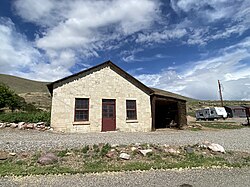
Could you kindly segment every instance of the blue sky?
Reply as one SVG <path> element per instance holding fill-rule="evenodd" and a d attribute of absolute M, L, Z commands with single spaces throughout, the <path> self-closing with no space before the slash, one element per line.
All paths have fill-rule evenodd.
<path fill-rule="evenodd" d="M 219 99 L 218 92 L 217 79 L 222 82 L 224 99 L 231 100 L 250 100 L 250 0 L 244 0 L 145 0 L 115 0 L 111 1 L 77 0 L 72 1 L 64 0 L 1 0 L 0 5 L 0 73 L 18 76 L 30 79 L 50 82 L 80 71 L 108 60 L 112 61 L 126 71 L 147 85 L 163 89 L 198 99 Z"/>

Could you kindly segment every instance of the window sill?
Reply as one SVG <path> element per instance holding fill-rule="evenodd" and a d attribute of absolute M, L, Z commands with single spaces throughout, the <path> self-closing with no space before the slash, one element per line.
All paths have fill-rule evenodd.
<path fill-rule="evenodd" d="M 72 125 L 90 125 L 90 121 L 76 121 L 72 123 L 74 124 Z"/>
<path fill-rule="evenodd" d="M 126 123 L 138 123 L 138 120 L 126 120 Z"/>

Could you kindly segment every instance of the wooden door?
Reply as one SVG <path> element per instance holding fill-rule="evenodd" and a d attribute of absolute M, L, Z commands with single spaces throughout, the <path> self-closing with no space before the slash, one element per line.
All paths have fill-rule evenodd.
<path fill-rule="evenodd" d="M 113 99 L 103 99 L 102 102 L 102 131 L 115 131 L 116 129 L 116 113 L 115 108 L 116 108 L 115 104 L 115 100 Z"/>

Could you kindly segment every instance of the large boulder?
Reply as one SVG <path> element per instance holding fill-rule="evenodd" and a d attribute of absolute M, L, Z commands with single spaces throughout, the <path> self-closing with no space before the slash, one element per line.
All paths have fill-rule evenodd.
<path fill-rule="evenodd" d="M 225 149 L 220 145 L 215 143 L 210 143 L 212 144 L 208 145 L 208 148 L 213 151 L 216 152 L 218 152 L 225 153 Z"/>
<path fill-rule="evenodd" d="M 26 128 L 27 124 L 24 122 L 19 122 L 18 125 L 18 129 L 22 130 Z"/>
<path fill-rule="evenodd" d="M 26 125 L 26 128 L 29 129 L 34 129 L 34 127 L 35 127 L 33 123 L 30 123 Z"/>
<path fill-rule="evenodd" d="M 0 129 L 2 129 L 6 127 L 6 124 L 4 123 L 0 123 Z"/>
<path fill-rule="evenodd" d="M 130 159 L 130 155 L 126 153 L 121 153 L 119 156 L 121 159 L 128 160 Z"/>
<path fill-rule="evenodd" d="M 145 156 L 149 153 L 152 152 L 152 149 L 148 149 L 144 150 L 139 150 L 140 153 L 144 156 Z"/>
<path fill-rule="evenodd" d="M 115 150 L 111 150 L 107 152 L 109 153 L 106 154 L 106 157 L 110 158 L 114 158 L 116 154 Z"/>
<path fill-rule="evenodd" d="M 4 160 L 8 159 L 8 153 L 4 151 L 0 151 L 0 160 Z"/>
<path fill-rule="evenodd" d="M 58 158 L 55 154 L 51 153 L 48 153 L 42 156 L 38 159 L 38 163 L 42 165 L 46 165 L 53 164 L 57 162 L 58 162 Z"/>
<path fill-rule="evenodd" d="M 180 151 L 173 148 L 166 148 L 165 147 L 164 152 L 172 154 L 179 154 L 180 152 Z"/>
<path fill-rule="evenodd" d="M 17 128 L 18 126 L 18 124 L 14 123 L 10 123 L 10 127 L 13 128 Z"/>
<path fill-rule="evenodd" d="M 191 147 L 186 147 L 184 148 L 186 152 L 186 153 L 190 154 L 194 153 L 194 149 Z"/>

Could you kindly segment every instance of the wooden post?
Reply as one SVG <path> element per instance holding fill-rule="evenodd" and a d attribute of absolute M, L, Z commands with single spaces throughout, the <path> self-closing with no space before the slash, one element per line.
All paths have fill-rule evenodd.
<path fill-rule="evenodd" d="M 250 112 L 250 108 L 246 107 L 246 113 L 247 121 L 247 125 L 250 126 L 250 120 L 249 122 Z"/>
<path fill-rule="evenodd" d="M 155 108 L 156 102 L 156 97 L 155 96 L 151 96 L 151 110 L 152 122 L 152 126 L 151 130 L 154 131 L 156 130 L 155 125 L 155 114 L 156 106 Z"/>

